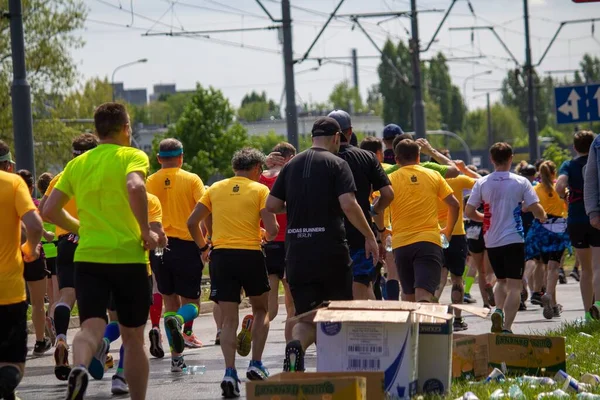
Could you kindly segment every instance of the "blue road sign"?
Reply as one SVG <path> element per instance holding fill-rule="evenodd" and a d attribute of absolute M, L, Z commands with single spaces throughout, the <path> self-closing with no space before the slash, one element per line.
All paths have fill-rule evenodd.
<path fill-rule="evenodd" d="M 562 124 L 575 123 L 591 121 L 600 121 L 600 84 L 589 84 L 585 85 L 558 87 L 554 88 L 554 92 L 557 124 Z"/>

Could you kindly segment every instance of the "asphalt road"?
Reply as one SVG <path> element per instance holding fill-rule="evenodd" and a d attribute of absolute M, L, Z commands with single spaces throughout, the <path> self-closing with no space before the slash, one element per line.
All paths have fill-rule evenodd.
<path fill-rule="evenodd" d="M 202 315 L 195 321 L 194 330 L 205 344 L 205 348 L 194 350 L 186 349 L 185 354 L 187 365 L 206 365 L 205 375 L 191 375 L 175 374 L 170 372 L 170 359 L 168 355 L 163 359 L 150 359 L 151 368 L 147 399 L 174 399 L 183 400 L 220 399 L 220 384 L 224 371 L 221 349 L 214 345 L 215 325 L 211 315 Z M 513 328 L 515 333 L 534 333 L 557 327 L 564 321 L 572 321 L 584 315 L 578 283 L 569 278 L 569 283 L 558 287 L 558 299 L 565 309 L 561 319 L 546 320 L 542 315 L 541 308 L 528 303 L 528 311 L 519 312 Z M 38 358 L 28 357 L 25 376 L 18 390 L 22 400 L 45 399 L 63 399 L 66 392 L 66 383 L 56 380 L 53 371 L 53 349 L 44 356 Z M 283 329 L 284 307 L 280 306 L 280 314 L 272 323 L 263 361 L 272 374 L 280 372 L 282 368 L 282 357 L 285 346 Z M 110 393 L 111 379 L 115 369 L 110 369 L 101 381 L 91 381 L 87 393 L 88 399 L 127 399 L 129 396 L 114 396 Z M 465 316 L 470 329 L 464 333 L 487 333 L 491 325 L 489 320 L 470 315 Z M 308 371 L 314 371 L 316 366 L 316 353 L 313 346 L 307 351 L 306 364 Z M 241 379 L 245 382 L 245 372 L 249 361 L 247 357 L 237 359 L 236 363 Z M 111 353 L 115 359 L 115 366 L 119 356 L 120 340 L 111 346 Z M 473 286 L 472 293 L 478 304 L 482 304 L 477 284 Z M 450 290 L 447 286 L 442 299 L 442 303 L 448 303 Z M 29 336 L 29 352 L 33 348 L 34 336 Z M 69 344 L 76 332 L 72 329 L 69 333 Z M 242 383 L 242 397 L 246 393 Z M 243 310 L 240 315 L 246 315 Z"/>

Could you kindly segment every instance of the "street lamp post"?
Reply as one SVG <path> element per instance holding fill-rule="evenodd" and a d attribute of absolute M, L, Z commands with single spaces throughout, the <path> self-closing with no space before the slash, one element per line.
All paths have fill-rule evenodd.
<path fill-rule="evenodd" d="M 468 80 L 475 78 L 479 76 L 488 75 L 492 73 L 494 71 L 488 70 L 483 72 L 482 72 L 471 75 L 465 78 L 463 84 L 463 96 L 466 102 L 467 97 L 466 92 L 466 85 Z"/>
<path fill-rule="evenodd" d="M 112 100 L 114 103 L 115 99 L 115 95 L 114 80 L 116 72 L 121 69 L 130 66 L 141 63 L 145 63 L 149 60 L 145 58 L 136 61 L 130 62 L 119 66 L 115 68 L 112 74 L 111 82 L 112 92 Z"/>

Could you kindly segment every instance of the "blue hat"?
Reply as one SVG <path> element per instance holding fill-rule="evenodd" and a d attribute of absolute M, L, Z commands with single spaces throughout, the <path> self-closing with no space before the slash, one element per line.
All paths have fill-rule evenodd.
<path fill-rule="evenodd" d="M 339 124 L 342 130 L 343 131 L 348 129 L 352 127 L 350 115 L 346 112 L 342 110 L 334 110 L 328 114 L 328 117 L 335 119 Z"/>
<path fill-rule="evenodd" d="M 392 139 L 395 137 L 404 133 L 400 126 L 399 126 L 395 124 L 389 124 L 384 127 L 383 134 L 383 138 L 387 140 L 388 139 Z"/>

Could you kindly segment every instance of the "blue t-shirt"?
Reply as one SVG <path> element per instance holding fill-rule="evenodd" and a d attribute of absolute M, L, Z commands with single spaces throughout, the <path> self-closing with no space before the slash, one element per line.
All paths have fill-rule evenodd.
<path fill-rule="evenodd" d="M 589 223 L 589 219 L 586 213 L 583 199 L 584 181 L 583 169 L 587 162 L 589 156 L 585 155 L 563 163 L 559 170 L 559 175 L 566 175 L 568 179 L 569 196 L 568 197 L 568 223 Z"/>

